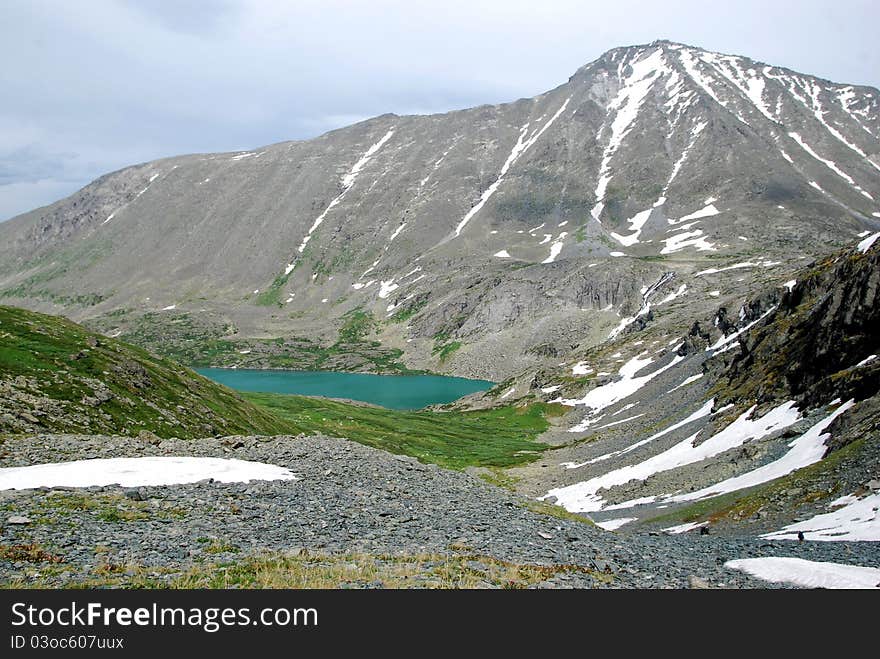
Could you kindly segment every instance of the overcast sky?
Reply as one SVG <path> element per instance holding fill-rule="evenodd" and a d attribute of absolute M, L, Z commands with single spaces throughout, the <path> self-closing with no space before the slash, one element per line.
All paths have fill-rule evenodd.
<path fill-rule="evenodd" d="M 129 164 L 182 153 L 238 150 L 290 139 L 304 139 L 376 114 L 437 112 L 531 96 L 563 83 L 575 70 L 611 48 L 665 38 L 719 51 L 740 54 L 840 82 L 880 87 L 880 4 L 875 0 L 744 0 L 740 2 L 599 0 L 490 0 L 210 0 L 0 0 L 0 221 L 68 195 L 97 176 Z"/>

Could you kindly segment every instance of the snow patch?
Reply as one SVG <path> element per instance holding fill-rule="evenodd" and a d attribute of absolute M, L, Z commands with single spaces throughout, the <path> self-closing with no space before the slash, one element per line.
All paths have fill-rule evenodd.
<path fill-rule="evenodd" d="M 696 272 L 695 277 L 706 275 L 719 273 L 737 269 L 757 267 L 771 267 L 779 264 L 780 263 L 767 260 L 763 261 L 759 260 L 755 262 L 744 262 L 721 268 L 712 268 Z"/>
<path fill-rule="evenodd" d="M 867 237 L 858 243 L 857 248 L 862 254 L 866 253 L 880 236 L 880 232 L 871 235 Z"/>
<path fill-rule="evenodd" d="M 852 177 L 841 170 L 835 162 L 824 158 L 817 154 L 801 137 L 797 132 L 791 132 L 787 134 L 806 151 L 810 155 L 815 159 L 823 163 L 832 171 L 847 182 L 852 187 L 864 196 L 873 201 L 875 199 L 857 184 Z"/>
<path fill-rule="evenodd" d="M 553 263 L 563 249 L 563 244 L 564 240 L 567 235 L 567 232 L 562 232 L 550 246 L 550 254 L 546 259 L 541 262 L 544 264 Z"/>
<path fill-rule="evenodd" d="M 725 567 L 745 572 L 756 578 L 772 583 L 787 583 L 808 588 L 843 589 L 876 589 L 880 581 L 880 568 L 866 567 L 830 562 L 820 562 L 788 557 L 761 557 L 726 561 Z"/>
<path fill-rule="evenodd" d="M 152 456 L 135 458 L 95 459 L 61 463 L 53 463 L 0 469 L 0 490 L 17 489 L 32 489 L 42 487 L 84 487 L 118 485 L 125 487 L 156 486 L 192 483 L 208 479 L 213 479 L 222 483 L 247 482 L 254 480 L 297 480 L 289 469 L 268 464 L 231 459 L 195 457 L 176 457 Z"/>
<path fill-rule="evenodd" d="M 711 203 L 706 205 L 701 209 L 678 219 L 666 219 L 670 225 L 675 225 L 683 223 L 690 220 L 703 219 L 701 218 L 711 217 L 720 214 L 720 212 L 714 204 Z"/>
<path fill-rule="evenodd" d="M 583 375 L 587 375 L 595 371 L 590 367 L 588 363 L 584 361 L 580 361 L 572 367 L 572 374 L 576 376 Z"/>
<path fill-rule="evenodd" d="M 759 322 L 776 310 L 777 305 L 773 305 L 758 318 L 737 331 L 731 334 L 722 337 L 712 345 L 706 348 L 706 351 L 717 351 L 713 354 L 718 354 L 721 348 L 727 346 L 738 337 L 749 330 Z"/>
<path fill-rule="evenodd" d="M 644 415 L 644 412 L 636 415 L 620 420 L 608 423 L 598 427 L 597 430 L 612 427 L 631 421 Z"/>
<path fill-rule="evenodd" d="M 696 411 L 681 421 L 677 422 L 647 438 L 639 441 L 623 449 L 604 454 L 582 463 L 576 463 L 568 462 L 561 465 L 568 469 L 574 469 L 608 460 L 608 459 L 629 453 L 693 422 L 709 416 L 713 414 L 714 398 L 708 401 Z"/>
<path fill-rule="evenodd" d="M 702 373 L 692 376 L 687 378 L 681 383 L 670 390 L 666 393 L 671 393 L 679 389 L 687 386 L 695 382 L 703 377 Z"/>
<path fill-rule="evenodd" d="M 653 212 L 653 208 L 639 212 L 627 221 L 630 225 L 629 231 L 633 232 L 626 236 L 613 232 L 610 235 L 622 245 L 628 247 L 638 243 L 641 232 L 643 227 L 650 217 L 651 213 Z"/>
<path fill-rule="evenodd" d="M 665 73 L 671 72 L 664 59 L 663 49 L 658 48 L 645 57 L 630 64 L 631 74 L 621 82 L 620 90 L 608 106 L 608 112 L 615 111 L 614 118 L 610 125 L 610 135 L 608 143 L 604 150 L 599 170 L 599 175 L 594 195 L 597 202 L 591 211 L 591 215 L 598 222 L 604 207 L 604 197 L 612 177 L 610 166 L 613 157 L 632 128 L 641 107 L 655 81 Z"/>
<path fill-rule="evenodd" d="M 761 467 L 696 491 L 667 498 L 663 501 L 676 502 L 693 501 L 711 497 L 751 487 L 771 481 L 822 460 L 827 449 L 825 442 L 831 435 L 823 431 L 839 416 L 855 405 L 855 401 L 851 400 L 839 407 L 789 444 L 790 450 L 780 458 Z"/>
<path fill-rule="evenodd" d="M 595 522 L 595 525 L 607 531 L 613 531 L 629 523 L 638 519 L 634 517 L 627 517 Z"/>
<path fill-rule="evenodd" d="M 661 254 L 669 254 L 677 252 L 687 247 L 693 247 L 700 251 L 717 251 L 715 245 L 709 242 L 705 237 L 702 230 L 696 229 L 697 230 L 674 235 L 660 241 L 665 243 L 665 247 L 661 249 Z"/>
<path fill-rule="evenodd" d="M 808 520 L 786 526 L 780 531 L 762 535 L 766 538 L 781 540 L 793 540 L 797 538 L 797 533 L 802 532 L 806 540 L 823 541 L 880 541 L 880 493 L 876 493 L 847 504 L 830 512 L 818 515 Z"/>
<path fill-rule="evenodd" d="M 669 294 L 655 304 L 659 305 L 658 306 L 672 301 L 679 297 L 686 294 L 687 290 L 687 284 L 682 284 L 677 290 Z"/>
<path fill-rule="evenodd" d="M 579 424 L 569 429 L 569 432 L 581 432 L 590 425 L 589 421 L 606 408 L 632 395 L 652 380 L 679 363 L 684 357 L 676 355 L 669 363 L 648 374 L 635 376 L 654 361 L 650 358 L 633 357 L 620 368 L 619 373 L 620 379 L 590 390 L 581 399 L 562 399 L 555 401 L 571 407 L 584 406 L 590 410 L 586 418 Z"/>
<path fill-rule="evenodd" d="M 392 242 L 403 230 L 406 226 L 406 222 L 404 222 L 395 230 L 389 238 L 388 243 Z"/>
<path fill-rule="evenodd" d="M 787 401 L 756 420 L 750 418 L 756 406 L 750 408 L 723 430 L 698 445 L 693 445 L 699 432 L 668 449 L 642 462 L 622 467 L 580 483 L 550 490 L 545 497 L 556 496 L 558 504 L 573 512 L 588 512 L 602 510 L 606 504 L 604 499 L 597 493 L 601 490 L 623 484 L 633 480 L 643 481 L 654 474 L 703 461 L 742 445 L 748 441 L 756 440 L 785 428 L 797 422 L 801 418 L 793 401 Z"/>
<path fill-rule="evenodd" d="M 384 299 L 388 297 L 393 291 L 399 288 L 399 285 L 394 283 L 394 279 L 389 280 L 380 282 L 380 289 L 378 295 L 379 298 Z"/>
<path fill-rule="evenodd" d="M 662 529 L 665 532 L 675 535 L 685 533 L 707 525 L 709 523 L 704 521 L 705 522 L 690 522 Z"/>

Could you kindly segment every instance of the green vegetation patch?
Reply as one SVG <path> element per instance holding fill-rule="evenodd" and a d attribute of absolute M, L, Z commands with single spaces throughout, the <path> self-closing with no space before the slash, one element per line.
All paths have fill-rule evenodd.
<path fill-rule="evenodd" d="M 444 362 L 456 351 L 463 345 L 460 341 L 452 340 L 448 333 L 439 333 L 434 336 L 434 345 L 432 349 L 432 355 L 437 356 L 440 362 Z"/>
<path fill-rule="evenodd" d="M 259 294 L 254 302 L 260 306 L 281 306 L 281 295 L 283 288 L 287 283 L 289 279 L 289 274 L 283 274 L 276 277 L 270 286 Z"/>
<path fill-rule="evenodd" d="M 86 512 L 107 523 L 122 523 L 154 519 L 172 520 L 182 518 L 186 514 L 182 509 L 174 507 L 155 508 L 142 501 L 135 501 L 122 496 L 113 494 L 56 492 L 40 501 L 37 507 L 30 513 L 38 523 L 56 523 L 68 517 L 73 513 Z"/>
<path fill-rule="evenodd" d="M 404 306 L 393 314 L 390 318 L 390 322 L 397 323 L 405 322 L 427 306 L 429 299 L 429 294 L 425 294 L 419 296 L 410 303 Z"/>
<path fill-rule="evenodd" d="M 462 346 L 461 342 L 457 341 L 452 341 L 439 346 L 435 346 L 431 354 L 438 356 L 441 363 L 446 361 L 450 356 Z"/>
<path fill-rule="evenodd" d="M 407 368 L 400 360 L 403 353 L 400 349 L 383 347 L 379 342 L 364 339 L 378 324 L 369 313 L 356 309 L 345 316 L 339 339 L 334 345 L 325 345 L 311 338 L 294 336 L 262 339 L 230 337 L 237 329 L 221 320 L 181 313 L 146 313 L 127 324 L 121 339 L 191 367 L 226 367 L 270 369 L 346 371 L 381 373 L 419 373 Z M 106 332 L 118 326 L 118 320 L 108 315 L 90 322 L 91 326 Z"/>
<path fill-rule="evenodd" d="M 53 289 L 52 285 L 56 280 L 69 278 L 87 270 L 109 252 L 113 248 L 108 240 L 91 240 L 84 244 L 77 241 L 60 249 L 52 250 L 28 262 L 28 270 L 35 272 L 14 287 L 0 290 L 0 298 L 37 299 L 47 301 L 66 306 L 92 307 L 102 302 L 108 296 L 98 293 L 66 294 Z"/>
<path fill-rule="evenodd" d="M 510 405 L 486 410 L 468 411 L 400 411 L 351 405 L 334 401 L 278 394 L 260 393 L 244 393 L 246 399 L 270 411 L 303 433 L 318 433 L 345 438 L 394 453 L 412 456 L 424 462 L 460 470 L 470 466 L 505 467 L 528 463 L 538 458 L 548 445 L 536 441 L 537 437 L 550 426 L 547 417 L 559 414 L 558 405 L 535 403 L 525 406 Z"/>
<path fill-rule="evenodd" d="M 346 313 L 343 317 L 343 324 L 339 331 L 339 343 L 357 343 L 364 340 L 373 331 L 377 324 L 372 314 L 359 307 Z"/>

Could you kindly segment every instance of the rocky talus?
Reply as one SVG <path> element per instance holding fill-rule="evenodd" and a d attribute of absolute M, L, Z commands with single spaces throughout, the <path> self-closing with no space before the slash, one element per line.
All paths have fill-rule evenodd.
<path fill-rule="evenodd" d="M 0 467 L 77 459 L 157 455 L 189 455 L 227 457 L 266 462 L 290 468 L 297 480 L 228 484 L 209 482 L 164 487 L 13 490 L 0 493 L 2 520 L 0 547 L 40 546 L 50 557 L 0 559 L 0 581 L 19 584 L 66 585 L 107 572 L 145 571 L 161 581 L 173 579 L 197 564 L 236 561 L 264 552 L 335 554 L 472 556 L 477 567 L 481 557 L 554 567 L 536 587 L 763 587 L 767 585 L 723 567 L 725 560 L 764 555 L 794 555 L 817 560 L 843 560 L 873 566 L 880 562 L 868 543 L 774 543 L 742 537 L 645 535 L 623 537 L 585 523 L 531 511 L 527 500 L 459 472 L 452 472 L 339 439 L 324 437 L 230 437 L 188 441 L 69 435 L 41 435 L 3 443 Z M 377 586 L 382 583 L 345 583 L 339 586 Z M 432 586 L 427 576 L 415 586 Z"/>

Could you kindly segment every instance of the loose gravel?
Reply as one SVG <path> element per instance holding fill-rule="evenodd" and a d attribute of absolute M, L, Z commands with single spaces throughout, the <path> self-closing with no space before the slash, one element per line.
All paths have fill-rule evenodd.
<path fill-rule="evenodd" d="M 876 543 L 771 542 L 760 538 L 689 534 L 612 533 L 585 523 L 529 511 L 526 499 L 461 472 L 450 471 L 344 440 L 320 436 L 234 437 L 185 440 L 68 435 L 40 435 L 10 440 L 0 446 L 0 468 L 95 458 L 159 455 L 227 457 L 268 463 L 291 469 L 297 480 L 230 483 L 203 481 L 194 484 L 136 488 L 106 487 L 0 491 L 0 547 L 35 543 L 63 559 L 63 568 L 50 584 L 60 586 L 89 576 L 101 561 L 183 571 L 195 564 L 266 552 L 405 555 L 452 554 L 483 555 L 517 563 L 581 566 L 593 572 L 561 571 L 538 586 L 551 587 L 685 588 L 697 584 L 713 587 L 776 587 L 723 567 L 727 560 L 765 556 L 786 556 L 880 567 Z M 27 580 L 40 570 L 38 563 L 0 558 L 0 582 Z"/>

